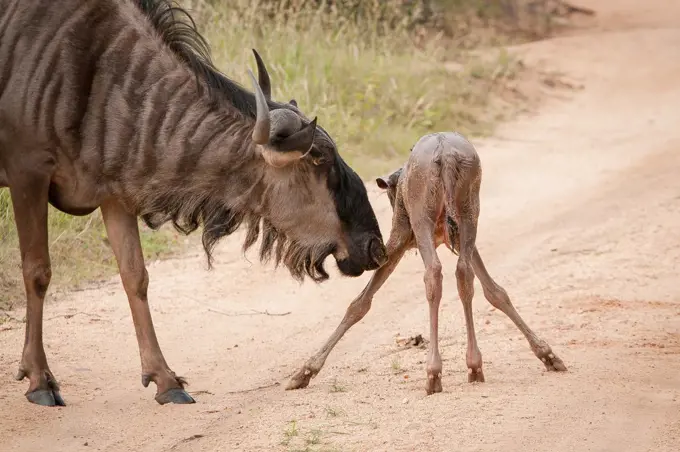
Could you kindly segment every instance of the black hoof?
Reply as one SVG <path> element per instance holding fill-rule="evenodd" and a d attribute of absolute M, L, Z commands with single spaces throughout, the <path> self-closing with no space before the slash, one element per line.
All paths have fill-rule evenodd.
<path fill-rule="evenodd" d="M 26 394 L 26 398 L 32 403 L 43 406 L 66 406 L 66 405 L 58 390 L 46 390 L 36 390 Z"/>
<path fill-rule="evenodd" d="M 196 402 L 185 390 L 178 388 L 172 388 L 161 394 L 156 395 L 155 399 L 159 404 L 163 405 L 167 403 L 184 404 L 191 404 Z"/>

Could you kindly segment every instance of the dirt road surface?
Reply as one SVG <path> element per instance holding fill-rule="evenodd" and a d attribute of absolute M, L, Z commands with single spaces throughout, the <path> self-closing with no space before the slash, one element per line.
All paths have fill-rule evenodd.
<path fill-rule="evenodd" d="M 546 373 L 513 323 L 491 308 L 476 283 L 475 318 L 487 383 L 471 385 L 466 382 L 464 321 L 454 279 L 455 257 L 440 249 L 445 275 L 440 331 L 444 363 L 443 394 L 424 396 L 426 349 L 397 347 L 394 335 L 428 334 L 428 317 L 421 257 L 411 252 L 376 297 L 372 311 L 339 344 L 322 371 L 306 390 L 283 391 L 289 376 L 316 350 L 340 321 L 348 303 L 368 281 L 369 273 L 356 280 L 336 278 L 321 286 L 295 284 L 284 270 L 275 271 L 239 254 L 241 237 L 228 238 L 220 247 L 214 272 L 205 271 L 205 259 L 197 247 L 187 256 L 150 265 L 150 301 L 160 343 L 171 368 L 189 379 L 197 404 L 189 406 L 158 406 L 153 399 L 155 388 L 141 387 L 138 351 L 127 302 L 118 278 L 91 290 L 52 295 L 46 307 L 45 342 L 50 366 L 62 385 L 66 408 L 48 409 L 29 404 L 23 395 L 28 383 L 14 381 L 24 334 L 21 324 L 0 332 L 0 451 L 441 451 L 668 452 L 680 450 L 680 101 L 680 1 L 583 0 L 579 3 L 597 10 L 596 26 L 515 49 L 531 64 L 558 71 L 583 88 L 545 102 L 537 113 L 504 125 L 493 139 L 476 142 L 484 167 L 478 246 L 492 275 L 506 288 L 522 316 L 568 365 L 567 374 Z M 370 188 L 384 234 L 389 231 L 390 212 L 387 198 Z M 289 316 L 239 315 L 254 309 Z"/>

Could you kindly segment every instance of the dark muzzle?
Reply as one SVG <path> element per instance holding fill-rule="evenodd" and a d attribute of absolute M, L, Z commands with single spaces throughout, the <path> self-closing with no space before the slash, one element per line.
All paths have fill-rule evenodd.
<path fill-rule="evenodd" d="M 376 237 L 370 239 L 368 246 L 368 254 L 370 257 L 372 265 L 367 270 L 374 270 L 380 267 L 386 263 L 388 259 L 386 249 L 384 245 L 381 240 Z"/>

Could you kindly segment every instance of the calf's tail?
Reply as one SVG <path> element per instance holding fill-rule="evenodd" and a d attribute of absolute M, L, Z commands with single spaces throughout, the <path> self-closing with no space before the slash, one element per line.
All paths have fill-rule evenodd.
<path fill-rule="evenodd" d="M 457 210 L 460 208 L 464 209 L 468 201 L 468 197 L 471 187 L 471 179 L 468 174 L 477 170 L 480 163 L 478 157 L 475 155 L 469 157 L 457 154 L 446 154 L 441 156 L 441 178 L 444 191 L 446 215 L 446 229 L 450 244 L 454 254 L 458 255 L 459 251 L 458 246 L 459 230 L 459 226 L 456 220 L 459 216 Z"/>

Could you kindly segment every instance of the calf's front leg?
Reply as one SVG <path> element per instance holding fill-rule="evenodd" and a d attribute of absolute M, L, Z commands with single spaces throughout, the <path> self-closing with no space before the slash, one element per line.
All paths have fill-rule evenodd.
<path fill-rule="evenodd" d="M 348 307 L 344 317 L 341 322 L 319 351 L 310 358 L 291 378 L 286 386 L 286 390 L 298 389 L 307 387 L 311 379 L 320 372 L 329 354 L 348 330 L 365 316 L 370 309 L 373 297 L 392 273 L 408 248 L 411 240 L 411 231 L 406 219 L 399 215 L 395 215 L 392 230 L 386 246 L 388 257 L 388 261 L 373 274 L 367 285 Z"/>
<path fill-rule="evenodd" d="M 157 340 L 148 304 L 147 291 L 149 281 L 141 246 L 137 218 L 126 211 L 120 203 L 114 200 L 110 200 L 102 204 L 101 209 L 108 237 L 118 263 L 120 276 L 129 301 L 140 353 L 142 370 L 142 383 L 145 388 L 152 380 L 157 386 L 157 393 L 154 399 L 160 404 L 173 403 L 184 404 L 196 402 L 183 388 L 187 381 L 176 375 L 167 365 Z"/>

